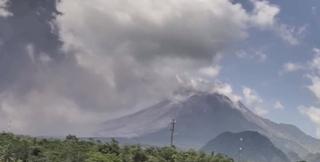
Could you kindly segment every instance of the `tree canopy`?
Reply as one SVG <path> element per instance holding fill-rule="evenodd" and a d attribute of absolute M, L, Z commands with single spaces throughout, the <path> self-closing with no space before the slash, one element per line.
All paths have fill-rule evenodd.
<path fill-rule="evenodd" d="M 68 135 L 65 139 L 56 139 L 34 138 L 26 136 L 21 136 L 10 133 L 0 133 L 0 162 L 233 162 L 233 160 L 221 154 L 205 154 L 205 153 L 192 150 L 185 151 L 172 147 L 157 147 L 134 145 L 121 145 L 115 140 L 110 141 L 112 142 L 104 143 L 93 140 L 81 140 L 72 135 Z"/>

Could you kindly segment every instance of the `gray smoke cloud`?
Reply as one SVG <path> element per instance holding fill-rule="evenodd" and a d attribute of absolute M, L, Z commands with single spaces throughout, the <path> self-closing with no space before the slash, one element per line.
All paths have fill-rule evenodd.
<path fill-rule="evenodd" d="M 274 21 L 276 7 L 266 2 L 251 1 L 260 5 L 252 12 L 245 11 L 240 4 L 234 4 L 227 0 L 196 0 L 192 1 L 176 0 L 139 0 L 135 1 L 119 0 L 92 0 L 88 1 L 66 0 L 59 1 L 45 0 L 12 0 L 5 3 L 1 3 L 7 14 L 0 17 L 0 77 L 0 129 L 26 134 L 43 135 L 63 135 L 71 133 L 87 136 L 92 134 L 100 122 L 131 112 L 168 96 L 183 84 L 177 79 L 180 75 L 193 77 L 201 73 L 215 77 L 218 73 L 220 67 L 215 64 L 216 56 L 234 43 L 245 39 L 248 35 L 248 29 L 252 27 L 265 28 Z"/>

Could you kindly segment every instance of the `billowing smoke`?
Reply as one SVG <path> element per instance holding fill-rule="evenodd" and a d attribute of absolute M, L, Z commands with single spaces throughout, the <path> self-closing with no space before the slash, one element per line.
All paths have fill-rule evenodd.
<path fill-rule="evenodd" d="M 97 96 L 101 95 L 98 91 L 106 91 L 105 84 L 100 77 L 85 69 L 78 65 L 77 61 L 72 53 L 67 53 L 62 50 L 63 42 L 59 39 L 58 27 L 55 21 L 57 16 L 62 14 L 57 11 L 56 2 L 51 0 L 30 0 L 26 1 L 18 0 L 11 0 L 6 3 L 6 8 L 9 15 L 1 18 L 0 21 L 1 26 L 0 35 L 1 44 L 0 49 L 0 75 L 1 107 L 0 112 L 1 116 L 1 129 L 21 133 L 40 134 L 47 135 L 65 133 L 68 131 L 76 133 L 77 125 L 81 123 L 88 123 L 92 120 L 87 119 L 91 112 L 87 113 L 85 108 L 98 107 L 99 102 L 92 101 L 92 99 L 99 100 Z"/>
<path fill-rule="evenodd" d="M 260 27 L 265 28 L 271 25 L 274 20 L 276 6 L 265 3 L 252 1 L 252 3 L 259 3 L 259 7 L 252 12 L 245 11 L 240 4 L 234 4 L 227 0 L 195 0 L 191 1 L 179 0 L 138 0 L 134 1 L 122 0 L 92 0 L 88 1 L 68 0 L 57 1 L 49 0 L 10 0 L 5 5 L 0 18 L 1 27 L 0 32 L 0 129 L 21 133 L 40 135 L 63 135 L 71 133 L 82 135 L 88 135 L 95 130 L 98 123 L 125 113 L 129 113 L 145 105 L 155 102 L 169 95 L 183 84 L 177 79 L 180 75 L 194 77 L 201 75 L 212 78 L 218 75 L 220 67 L 215 64 L 217 55 L 229 47 L 234 43 L 245 39 L 248 35 L 247 30 L 251 27 Z M 260 23 L 266 21 L 270 23 Z"/>

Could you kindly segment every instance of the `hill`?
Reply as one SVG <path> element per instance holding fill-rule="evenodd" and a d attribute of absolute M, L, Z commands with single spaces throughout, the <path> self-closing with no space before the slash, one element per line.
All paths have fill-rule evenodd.
<path fill-rule="evenodd" d="M 215 138 L 207 143 L 201 150 L 208 152 L 212 152 L 212 151 L 225 154 L 235 159 L 235 160 L 253 162 L 290 162 L 286 155 L 279 149 L 275 147 L 271 141 L 266 137 L 257 132 L 249 131 L 246 131 L 237 133 L 226 132 L 219 135 Z"/>

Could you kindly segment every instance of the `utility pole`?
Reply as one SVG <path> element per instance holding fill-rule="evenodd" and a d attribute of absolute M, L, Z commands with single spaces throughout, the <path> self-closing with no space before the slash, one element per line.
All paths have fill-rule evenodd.
<path fill-rule="evenodd" d="M 239 162 L 243 161 L 242 160 L 241 154 L 243 150 L 243 144 L 244 140 L 241 136 L 240 141 L 239 154 Z"/>
<path fill-rule="evenodd" d="M 174 144 L 174 134 L 176 121 L 177 120 L 173 119 L 171 121 L 171 128 L 170 126 L 171 136 L 170 143 L 173 148 Z"/>

